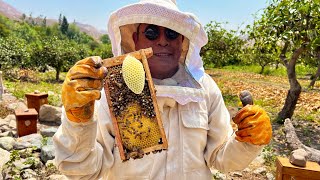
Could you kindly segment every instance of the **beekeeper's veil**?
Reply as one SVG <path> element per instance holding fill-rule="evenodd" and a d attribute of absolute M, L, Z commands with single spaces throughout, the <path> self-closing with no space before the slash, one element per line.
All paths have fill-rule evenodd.
<path fill-rule="evenodd" d="M 183 35 L 184 37 L 182 54 L 180 59 L 181 65 L 178 72 L 179 75 L 174 75 L 173 79 L 179 83 L 170 85 L 170 78 L 165 80 L 169 83 L 161 86 L 156 86 L 157 92 L 157 96 L 164 96 L 173 98 L 181 104 L 185 104 L 191 101 L 196 102 L 203 99 L 203 90 L 199 84 L 204 74 L 203 63 L 199 54 L 201 47 L 207 43 L 207 36 L 202 26 L 193 14 L 180 11 L 177 7 L 175 0 L 140 0 L 140 2 L 126 6 L 112 13 L 109 19 L 108 27 L 108 31 L 112 46 L 114 57 L 129 52 L 135 51 L 135 46 L 132 38 L 132 34 L 137 31 L 137 27 L 141 23 L 153 24 L 169 28 Z"/>

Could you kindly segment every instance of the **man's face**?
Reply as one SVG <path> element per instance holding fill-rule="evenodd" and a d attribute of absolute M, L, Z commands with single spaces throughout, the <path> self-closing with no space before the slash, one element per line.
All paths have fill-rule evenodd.
<path fill-rule="evenodd" d="M 183 36 L 169 29 L 159 26 L 147 24 L 141 24 L 138 28 L 138 35 L 136 32 L 133 37 L 135 44 L 136 50 L 152 47 L 153 51 L 153 56 L 148 59 L 148 64 L 153 78 L 162 79 L 171 77 L 175 74 L 178 69 L 179 65 L 179 60 L 182 50 L 182 46 Z"/>

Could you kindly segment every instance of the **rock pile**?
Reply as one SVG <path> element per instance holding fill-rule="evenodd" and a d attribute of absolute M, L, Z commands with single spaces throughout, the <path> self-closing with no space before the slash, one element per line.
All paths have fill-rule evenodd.
<path fill-rule="evenodd" d="M 15 97 L 9 94 L 3 94 L 1 103 L 5 104 L 4 108 L 11 110 L 9 115 L 4 118 L 0 118 L 0 173 L 0 179 L 52 179 L 50 180 L 59 179 L 66 179 L 66 177 L 60 174 L 54 166 L 52 161 L 54 158 L 54 150 L 52 138 L 61 122 L 61 108 L 48 105 L 43 105 L 40 110 L 39 117 L 37 125 L 38 133 L 19 137 L 17 137 L 16 120 L 15 115 L 11 113 L 18 109 L 25 109 L 27 108 L 24 102 L 15 98 Z"/>

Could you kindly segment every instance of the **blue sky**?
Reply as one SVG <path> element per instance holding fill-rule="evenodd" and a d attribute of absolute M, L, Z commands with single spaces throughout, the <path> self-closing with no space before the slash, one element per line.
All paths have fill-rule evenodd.
<path fill-rule="evenodd" d="M 137 2 L 139 0 L 120 0 L 116 1 L 106 0 L 51 0 L 3 0 L 7 3 L 13 6 L 20 11 L 28 16 L 31 12 L 33 17 L 35 17 L 42 15 L 51 18 L 58 19 L 60 13 L 66 16 L 69 22 L 73 22 L 73 20 L 83 23 L 92 25 L 101 30 L 106 30 L 107 21 L 110 13 L 122 6 Z M 248 24 L 252 24 L 254 19 L 253 14 L 254 14 L 266 7 L 267 1 L 265 0 L 226 0 L 222 1 L 214 0 L 200 0 L 196 1 L 186 0 L 177 0 L 178 7 L 183 11 L 191 12 L 196 15 L 203 25 L 208 23 L 213 20 L 220 22 L 230 22 L 224 28 L 236 30 L 241 24 L 242 29 Z"/>

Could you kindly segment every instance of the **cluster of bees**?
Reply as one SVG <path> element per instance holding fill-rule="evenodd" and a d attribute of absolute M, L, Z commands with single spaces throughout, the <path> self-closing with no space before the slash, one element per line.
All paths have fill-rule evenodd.
<path fill-rule="evenodd" d="M 138 94 L 133 93 L 127 86 L 124 81 L 122 76 L 121 65 L 116 65 L 108 68 L 108 76 L 107 74 L 108 81 L 107 81 L 110 94 L 111 104 L 113 113 L 117 121 L 118 126 L 125 154 L 127 160 L 131 158 L 135 159 L 138 158 L 142 158 L 144 154 L 148 154 L 149 153 L 144 153 L 143 149 L 157 145 L 162 143 L 161 135 L 158 123 L 155 117 L 156 115 L 154 109 L 152 98 L 149 91 L 148 87 L 148 83 L 149 82 L 145 81 L 145 85 L 142 93 Z M 155 153 L 159 151 L 154 151 Z"/>
<path fill-rule="evenodd" d="M 119 116 L 125 109 L 128 104 L 133 102 L 137 102 L 141 107 L 141 110 L 143 114 L 151 118 L 155 117 L 155 113 L 153 104 L 149 89 L 148 88 L 148 83 L 146 79 L 145 84 L 142 94 L 136 94 L 131 91 L 126 85 L 122 77 L 121 65 L 118 65 L 108 68 L 108 73 L 107 77 L 109 78 L 109 85 L 108 83 L 112 103 L 113 111 L 115 116 Z"/>

